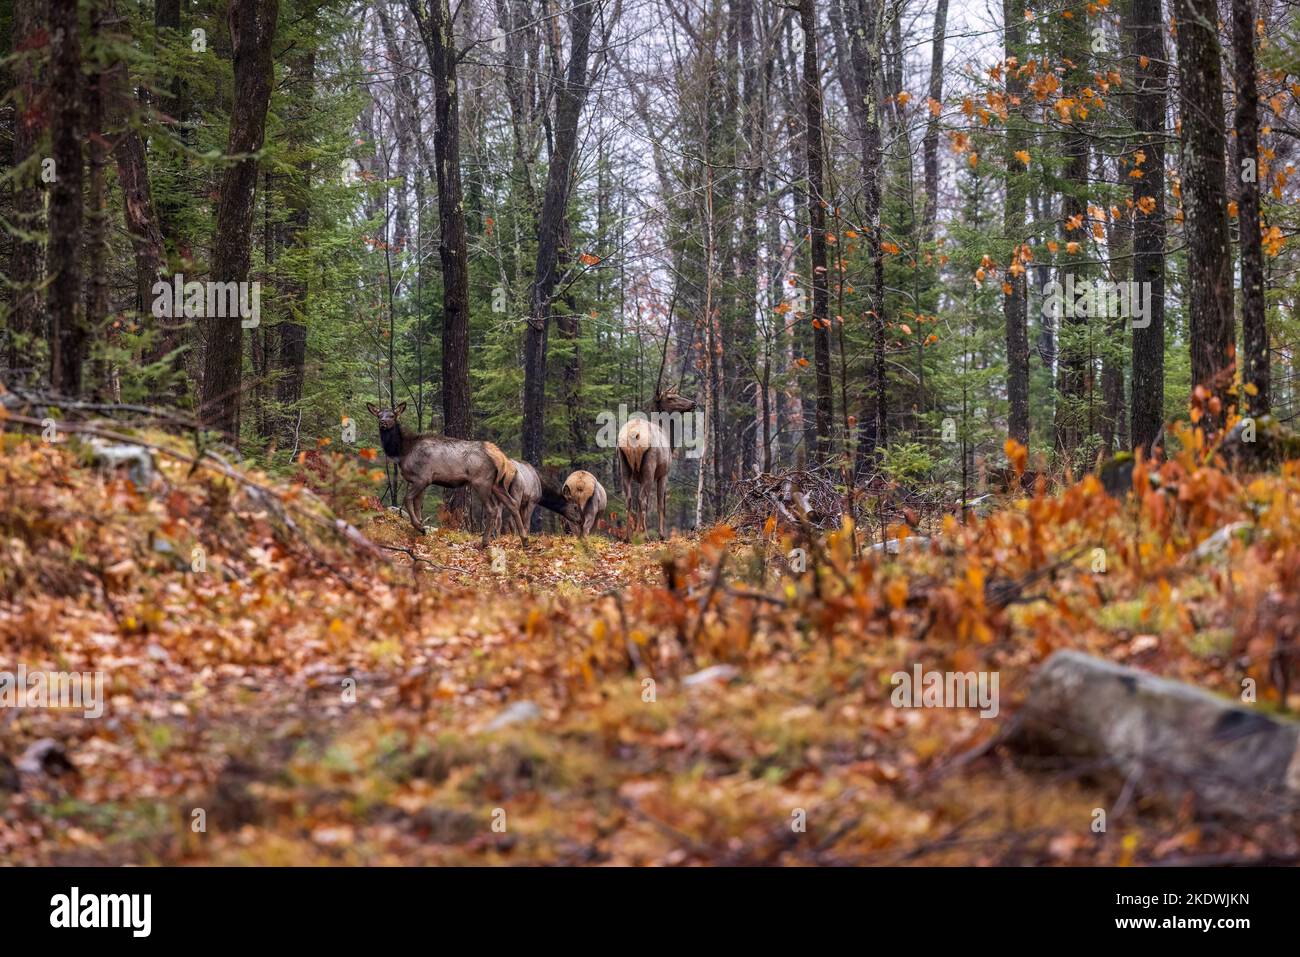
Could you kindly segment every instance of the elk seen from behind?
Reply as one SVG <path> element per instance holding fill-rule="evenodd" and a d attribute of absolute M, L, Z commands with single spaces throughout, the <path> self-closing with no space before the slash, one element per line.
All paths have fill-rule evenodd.
<path fill-rule="evenodd" d="M 695 407 L 695 401 L 682 395 L 672 387 L 656 394 L 653 404 L 654 415 L 649 418 L 632 418 L 621 428 L 617 441 L 619 470 L 628 510 L 628 539 L 638 530 L 645 533 L 649 494 L 654 489 L 657 505 L 659 538 L 665 539 L 667 487 L 672 461 L 671 422 L 667 416 L 691 412 Z"/>

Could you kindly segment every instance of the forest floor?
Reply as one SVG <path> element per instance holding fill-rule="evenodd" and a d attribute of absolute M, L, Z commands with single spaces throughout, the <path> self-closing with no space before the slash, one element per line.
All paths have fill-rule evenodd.
<path fill-rule="evenodd" d="M 1023 699 L 1032 670 L 1056 648 L 1074 647 L 1236 696 L 1245 675 L 1258 679 L 1260 707 L 1279 708 L 1271 635 L 1292 633 L 1300 618 L 1300 470 L 1244 481 L 1201 463 L 1192 451 L 1162 466 L 1165 491 L 1144 491 L 1119 502 L 1088 478 L 1056 496 L 1012 499 L 986 519 L 948 523 L 928 544 L 858 557 L 848 531 L 807 539 L 780 527 L 742 542 L 727 527 L 659 544 L 540 535 L 524 550 L 507 538 L 486 552 L 471 533 L 435 530 L 421 538 L 389 511 L 354 519 L 382 553 L 328 530 L 333 517 L 303 483 L 237 471 L 238 479 L 159 455 L 160 477 L 147 490 L 93 467 L 82 443 L 3 434 L 0 452 L 0 668 L 104 673 L 106 703 L 99 719 L 72 709 L 8 709 L 0 713 L 0 862 L 78 864 L 1121 864 L 1257 856 L 1295 837 L 1196 817 L 1191 806 L 1132 801 L 1096 834 L 1094 808 L 1114 808 L 1120 782 L 1020 767 L 994 740 Z M 999 673 L 1000 715 L 983 720 L 975 710 L 891 707 L 891 673 L 924 668 Z M 808 550 L 808 572 L 777 574 L 792 547 Z M 1203 545 L 1232 521 L 1251 534 Z"/>

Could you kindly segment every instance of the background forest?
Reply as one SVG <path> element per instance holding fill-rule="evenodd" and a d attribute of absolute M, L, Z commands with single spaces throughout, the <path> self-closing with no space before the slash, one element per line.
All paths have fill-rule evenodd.
<path fill-rule="evenodd" d="M 0 9 L 4 99 L 0 117 L 0 270 L 4 271 L 0 379 L 99 402 L 160 403 L 188 410 L 258 460 L 281 465 L 324 439 L 374 445 L 365 402 L 408 403 L 409 425 L 497 441 L 508 453 L 564 470 L 587 466 L 615 491 L 612 451 L 594 443 L 598 412 L 646 409 L 658 384 L 678 385 L 698 402 L 707 436 L 703 457 L 683 459 L 674 476 L 674 519 L 687 528 L 727 518 L 754 473 L 828 462 L 841 488 L 892 482 L 953 497 L 1004 464 L 1003 439 L 1016 438 L 1053 468 L 1090 468 L 1102 454 L 1151 444 L 1165 422 L 1187 416 L 1193 378 L 1232 404 L 1244 379 L 1257 409 L 1295 416 L 1295 216 L 1296 20 L 1287 3 L 1134 0 L 1036 5 L 864 0 L 665 2 L 654 0 L 397 2 L 341 0 L 13 0 Z M 260 323 L 157 316 L 157 281 L 259 282 Z M 1147 324 L 1119 315 L 1055 316 L 1042 291 L 1069 273 L 1082 282 L 1150 283 Z"/>
<path fill-rule="evenodd" d="M 0 0 L 0 864 L 1255 864 L 1300 863 L 1300 440 L 1284 424 L 1299 414 L 1295 157 L 1300 130 L 1300 23 L 1292 0 L 1004 0 L 799 0 Z M 426 451 L 445 487 L 470 487 L 485 505 L 520 502 L 527 484 L 550 512 L 575 510 L 562 476 L 587 467 L 612 495 L 597 534 L 478 539 L 455 492 L 427 530 L 417 507 L 415 466 Z M 642 459 L 672 466 L 668 527 L 641 541 L 628 526 L 608 420 L 693 405 L 690 440 Z M 80 709 L 45 692 L 75 682 L 97 698 Z M 480 441 L 408 440 L 390 421 L 395 408 L 406 427 Z"/>

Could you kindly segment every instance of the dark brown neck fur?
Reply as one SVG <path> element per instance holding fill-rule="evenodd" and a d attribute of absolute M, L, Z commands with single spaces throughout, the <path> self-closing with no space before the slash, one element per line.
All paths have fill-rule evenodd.
<path fill-rule="evenodd" d="M 542 492 L 539 504 L 548 509 L 557 513 L 564 514 L 568 502 L 554 485 L 542 479 Z"/>
<path fill-rule="evenodd" d="M 387 429 L 381 428 L 380 433 L 381 445 L 387 457 L 399 460 L 410 447 L 416 437 L 410 434 L 398 423 L 392 428 Z"/>

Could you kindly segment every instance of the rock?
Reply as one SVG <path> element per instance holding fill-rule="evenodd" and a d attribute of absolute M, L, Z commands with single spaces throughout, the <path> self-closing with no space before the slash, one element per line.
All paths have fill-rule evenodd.
<path fill-rule="evenodd" d="M 161 537 L 155 537 L 152 543 L 152 550 L 161 555 L 167 556 L 176 570 L 187 572 L 191 570 L 191 563 L 180 555 L 170 541 Z"/>
<path fill-rule="evenodd" d="M 688 676 L 682 680 L 682 686 L 689 688 L 702 686 L 712 682 L 723 683 L 729 682 L 740 674 L 740 669 L 731 665 L 722 664 L 709 667 Z"/>
<path fill-rule="evenodd" d="M 1220 446 L 1220 451 L 1229 466 L 1249 470 L 1262 470 L 1274 467 L 1284 461 L 1300 458 L 1300 436 L 1269 415 L 1242 418 L 1230 431 Z"/>
<path fill-rule="evenodd" d="M 1236 537 L 1248 542 L 1253 528 L 1251 522 L 1237 521 L 1222 527 L 1198 546 L 1193 553 L 1196 558 L 1205 558 L 1225 553 L 1232 539 Z"/>
<path fill-rule="evenodd" d="M 514 724 L 527 723 L 539 719 L 542 715 L 540 708 L 533 702 L 525 700 L 513 703 L 493 719 L 483 730 L 491 732 Z"/>
<path fill-rule="evenodd" d="M 1098 478 L 1107 494 L 1116 498 L 1125 498 L 1132 490 L 1134 469 L 1136 462 L 1135 456 L 1130 452 L 1122 452 L 1102 463 L 1098 471 Z"/>
<path fill-rule="evenodd" d="M 927 536 L 910 536 L 903 540 L 895 538 L 881 542 L 873 543 L 868 550 L 873 551 L 881 551 L 892 555 L 897 554 L 903 546 L 902 542 L 906 542 L 906 547 L 911 548 L 918 547 L 929 544 L 930 540 Z"/>
<path fill-rule="evenodd" d="M 1054 653 L 1033 677 L 1028 698 L 1007 733 L 1006 745 L 1026 763 L 1047 756 L 1058 769 L 1063 758 L 1070 764 L 1086 763 L 1116 774 L 1142 790 L 1177 802 L 1190 791 L 1207 810 L 1249 817 L 1300 808 L 1300 723 L 1277 718 L 1188 684 L 1166 679 L 1071 650 Z"/>
<path fill-rule="evenodd" d="M 61 743 L 49 738 L 43 738 L 30 745 L 16 763 L 16 768 L 23 773 L 32 774 L 44 773 L 54 777 L 59 777 L 70 773 L 75 774 L 76 770 Z"/>
<path fill-rule="evenodd" d="M 152 482 L 156 474 L 156 467 L 150 450 L 138 445 L 122 443 L 112 444 L 98 438 L 93 438 L 91 444 L 93 461 L 98 465 L 110 471 L 126 467 L 131 481 L 140 489 L 147 488 Z"/>

